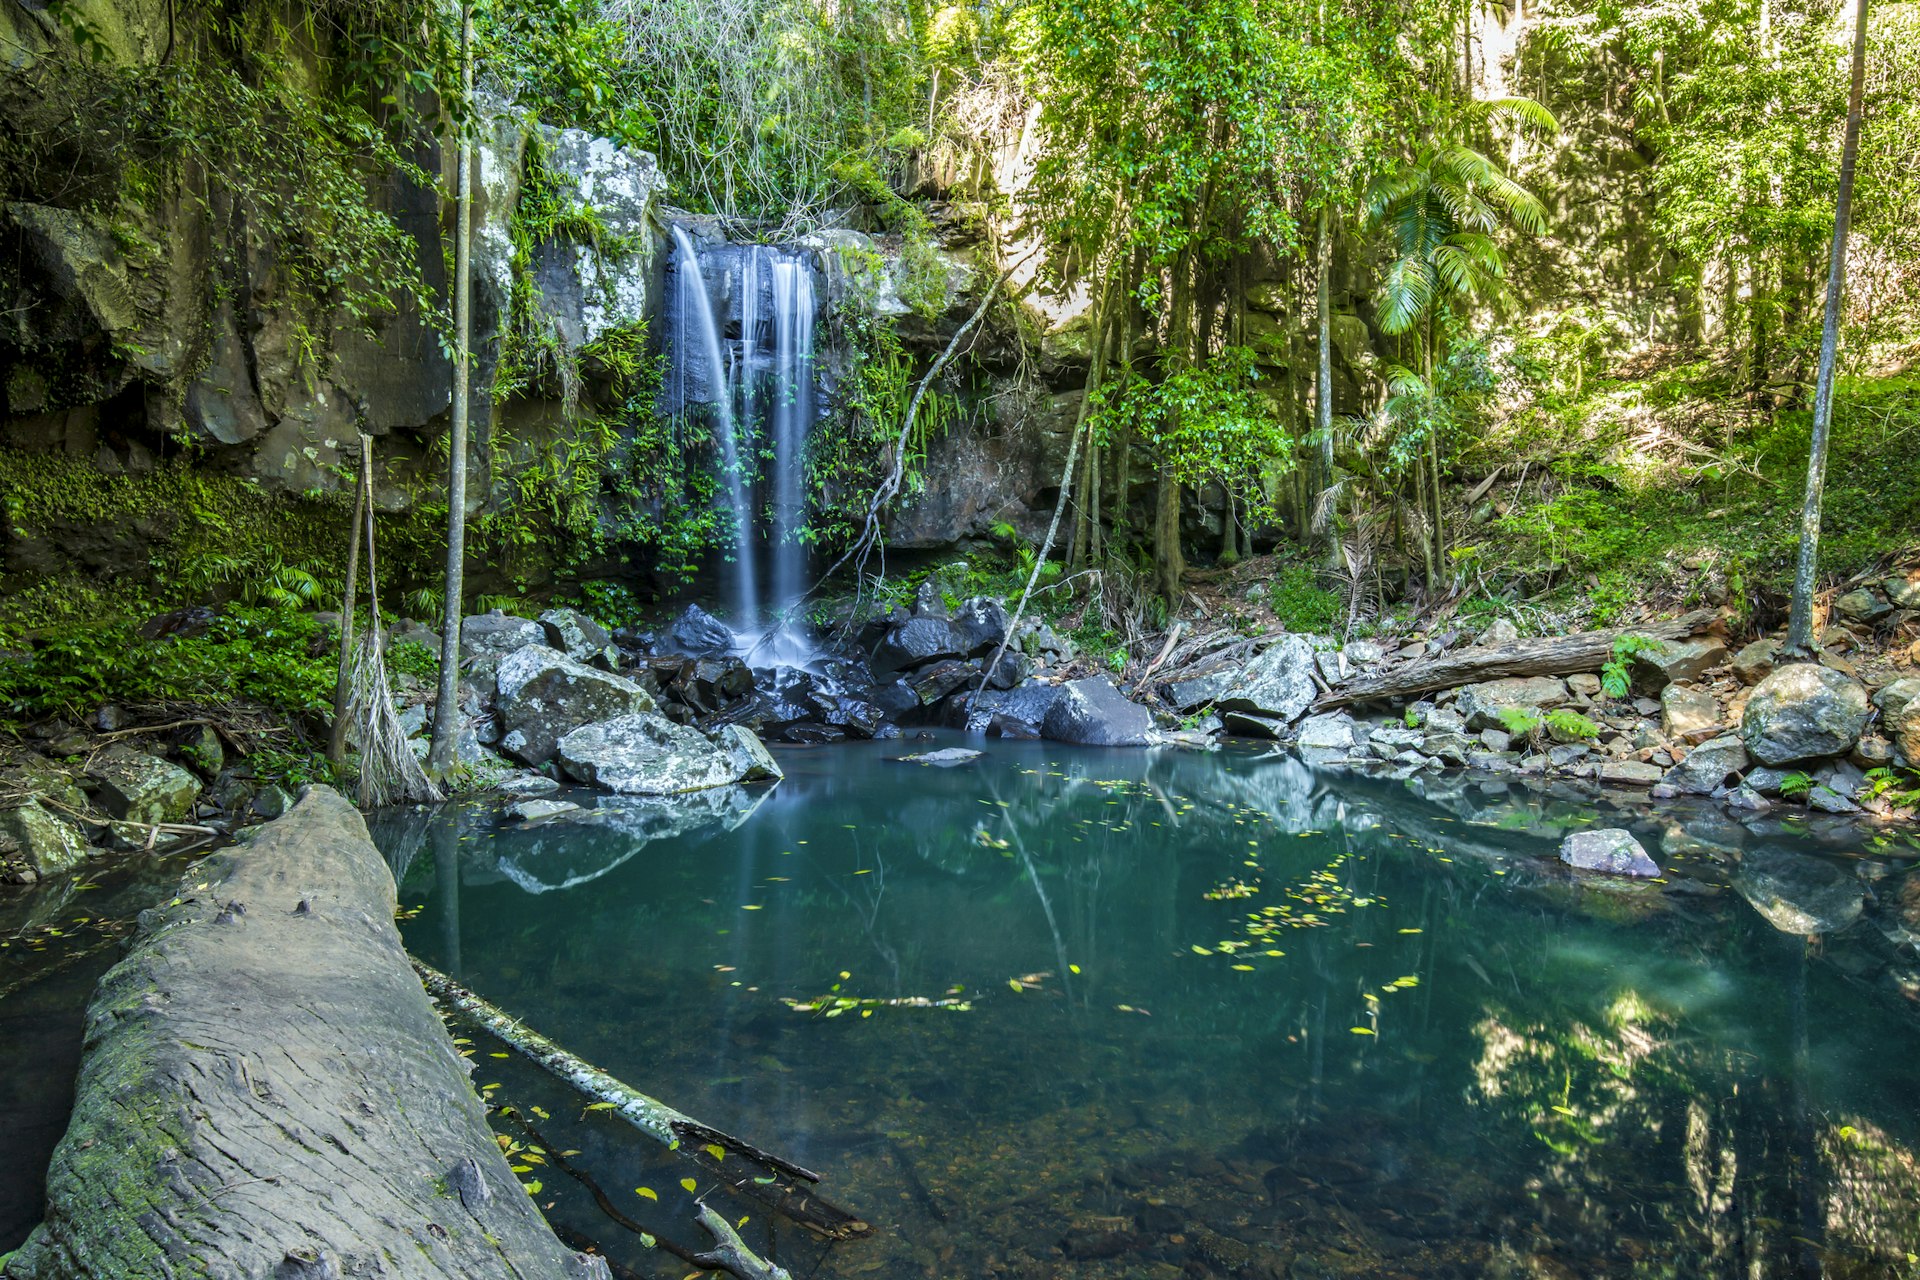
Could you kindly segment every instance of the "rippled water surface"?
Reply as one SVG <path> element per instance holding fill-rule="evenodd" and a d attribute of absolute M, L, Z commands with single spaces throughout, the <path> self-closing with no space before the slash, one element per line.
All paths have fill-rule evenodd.
<path fill-rule="evenodd" d="M 1243 752 L 1104 752 L 1005 742 L 950 770 L 890 762 L 898 742 L 788 752 L 785 783 L 671 804 L 576 797 L 593 812 L 522 828 L 481 807 L 389 817 L 375 831 L 400 875 L 412 949 L 577 1053 L 693 1115 L 824 1172 L 824 1191 L 877 1226 L 872 1238 L 823 1248 L 745 1199 L 714 1199 L 801 1276 L 1747 1277 L 1912 1275 L 1920 1242 L 1920 1050 L 1900 892 L 1919 903 L 1901 842 L 1822 845 L 1777 823 L 1757 836 L 1706 810 L 1633 816 L 1590 801 L 1449 779 L 1383 784 Z M 475 1033 L 476 1082 L 535 1121 L 536 1138 L 502 1120 L 513 1140 L 568 1149 L 618 1211 L 653 1233 L 704 1248 L 681 1179 L 706 1195 L 713 1175 L 656 1148 Z M 1865 909 L 1856 924 L 1817 945 L 1769 925 L 1733 884 L 1758 855 Z M 1575 879 L 1551 859 L 1561 834 L 1592 824 L 1632 826 L 1669 873 L 1651 885 Z M 572 1177 L 526 1160 L 549 1214 L 648 1276 L 689 1272 L 610 1221 Z"/>

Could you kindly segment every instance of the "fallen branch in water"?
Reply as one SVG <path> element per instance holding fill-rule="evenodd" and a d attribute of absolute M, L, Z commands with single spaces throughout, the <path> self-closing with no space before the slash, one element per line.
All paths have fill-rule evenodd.
<path fill-rule="evenodd" d="M 784 1268 L 760 1259 L 743 1241 L 733 1227 L 707 1204 L 700 1203 L 697 1219 L 715 1239 L 716 1248 L 695 1258 L 695 1264 L 722 1268 L 745 1280 L 792 1280 L 791 1273 Z"/>
<path fill-rule="evenodd" d="M 564 1049 L 432 967 L 414 958 L 411 963 L 428 991 L 505 1044 L 656 1141 L 691 1158 L 708 1146 L 734 1153 L 764 1168 L 810 1184 L 820 1182 L 819 1174 L 698 1121 L 638 1091 Z M 805 1189 L 777 1183 L 777 1212 L 829 1239 L 850 1239 L 870 1233 L 869 1223 Z M 739 1181 L 753 1186 L 751 1177 Z"/>

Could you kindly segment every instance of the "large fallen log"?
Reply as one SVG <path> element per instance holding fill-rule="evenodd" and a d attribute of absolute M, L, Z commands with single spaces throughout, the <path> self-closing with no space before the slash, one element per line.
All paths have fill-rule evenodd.
<path fill-rule="evenodd" d="M 355 808 L 329 788 L 313 787 L 293 810 L 242 845 L 215 853 L 191 870 L 172 903 L 142 916 L 142 938 L 102 981 L 92 1002 L 73 1116 L 47 1174 L 47 1217 L 5 1269 L 20 1280 L 318 1279 L 378 1275 L 391 1280 L 606 1280 L 605 1263 L 564 1248 L 507 1166 L 459 1055 L 411 968 L 394 925 L 394 885 Z"/>
<path fill-rule="evenodd" d="M 1325 710 L 1353 704 L 1425 693 L 1498 678 L 1563 675 L 1597 671 L 1611 657 L 1615 640 L 1630 635 L 1665 641 L 1679 641 L 1712 630 L 1720 621 L 1716 610 L 1698 610 L 1666 622 L 1647 623 L 1624 628 L 1524 640 L 1494 648 L 1469 648 L 1428 661 L 1417 661 L 1373 678 L 1351 681 L 1314 702 L 1313 710 Z"/>

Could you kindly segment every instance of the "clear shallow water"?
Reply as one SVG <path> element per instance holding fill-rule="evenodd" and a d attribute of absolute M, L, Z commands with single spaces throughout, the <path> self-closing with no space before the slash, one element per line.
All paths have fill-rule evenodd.
<path fill-rule="evenodd" d="M 825 1192 L 878 1226 L 874 1238 L 824 1249 L 786 1229 L 771 1247 L 801 1275 L 838 1276 L 1732 1277 L 1912 1275 L 1920 1242 L 1920 1020 L 1898 992 L 1898 896 L 1911 865 L 1886 851 L 1821 848 L 1784 830 L 1763 843 L 1829 859 L 1868 886 L 1867 917 L 1818 949 L 1774 929 L 1727 886 L 1737 858 L 1764 842 L 1706 810 L 1637 817 L 1499 785 L 1427 779 L 1428 794 L 1246 753 L 1106 752 L 996 741 L 979 761 L 949 770 L 888 762 L 899 742 L 785 752 L 786 782 L 673 806 L 574 796 L 602 807 L 583 821 L 504 827 L 487 807 L 388 816 L 374 830 L 399 871 L 410 948 L 587 1059 L 698 1117 L 826 1173 Z M 712 1183 L 475 1035 L 476 1080 L 496 1099 L 545 1113 L 537 1128 L 647 1228 L 704 1248 L 679 1180 Z M 1592 822 L 1633 826 L 1670 872 L 1664 885 L 1577 882 L 1550 859 L 1561 833 Z M 640 1248 L 562 1173 L 534 1165 L 542 1205 L 644 1274 L 681 1277 L 689 1268 Z M 764 1246 L 765 1209 L 724 1201 Z"/>

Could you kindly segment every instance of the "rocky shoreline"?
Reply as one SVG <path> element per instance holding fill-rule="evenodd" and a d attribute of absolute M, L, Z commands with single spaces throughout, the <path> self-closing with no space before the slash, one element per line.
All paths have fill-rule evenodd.
<path fill-rule="evenodd" d="M 495 791 L 535 812 L 565 782 L 628 795 L 665 797 L 782 776 L 764 742 L 804 745 L 893 737 L 926 726 L 1095 746 L 1209 748 L 1228 735 L 1276 739 L 1313 764 L 1350 766 L 1401 779 L 1452 769 L 1642 789 L 1653 804 L 1684 794 L 1711 798 L 1741 820 L 1804 811 L 1859 823 L 1912 817 L 1912 799 L 1893 769 L 1920 766 L 1920 677 L 1864 652 L 1857 635 L 1836 624 L 1818 661 L 1783 663 L 1774 638 L 1732 648 L 1712 613 L 1650 626 L 1678 637 L 1655 640 L 1633 630 L 1526 642 L 1503 620 L 1474 635 L 1456 630 L 1347 641 L 1294 633 L 1212 636 L 1180 646 L 1176 631 L 1146 674 L 1123 687 L 1042 621 L 1027 618 L 1012 635 L 1005 605 L 985 596 L 954 601 L 929 580 L 912 602 L 795 658 L 764 659 L 696 605 L 658 629 L 610 629 L 569 608 L 526 619 L 497 611 L 464 620 L 458 751 L 464 790 Z M 246 738 L 210 714 L 143 729 L 121 708 L 102 706 L 87 727 L 55 722 L 29 728 L 29 745 L 0 758 L 0 875 L 17 884 L 68 871 L 100 849 L 149 850 L 214 839 L 286 811 L 291 796 L 247 767 Z M 1910 585 L 1901 580 L 1854 592 L 1839 605 L 1867 615 L 1890 610 Z M 1530 665 L 1547 669 L 1432 688 L 1429 672 L 1505 672 Z M 423 686 L 404 713 L 422 752 L 430 724 Z M 406 623 L 394 635 L 432 648 L 439 638 Z"/>

